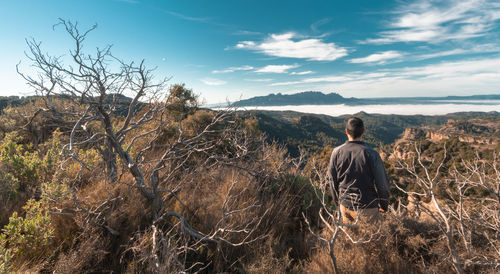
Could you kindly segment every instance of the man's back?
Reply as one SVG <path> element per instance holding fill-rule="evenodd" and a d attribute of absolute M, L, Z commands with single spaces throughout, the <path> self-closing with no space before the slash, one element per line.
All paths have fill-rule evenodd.
<path fill-rule="evenodd" d="M 383 164 L 378 153 L 369 147 L 362 141 L 349 141 L 344 144 L 335 148 L 332 153 L 328 170 L 328 174 L 331 178 L 332 190 L 335 190 L 341 204 L 349 209 L 368 208 L 376 208 L 380 207 L 385 210 L 387 210 L 389 194 L 389 185 Z"/>

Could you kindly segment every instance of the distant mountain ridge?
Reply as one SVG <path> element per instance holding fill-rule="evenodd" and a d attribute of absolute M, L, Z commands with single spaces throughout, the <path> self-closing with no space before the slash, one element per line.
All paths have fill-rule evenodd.
<path fill-rule="evenodd" d="M 248 99 L 238 101 L 233 104 L 235 106 L 270 106 L 293 105 L 316 104 L 338 104 L 347 103 L 355 98 L 349 99 L 344 97 L 336 93 L 325 94 L 321 92 L 317 91 L 307 91 L 303 92 L 294 94 L 283 94 L 279 93 L 275 94 L 270 94 L 266 96 L 259 96 Z"/>
<path fill-rule="evenodd" d="M 239 107 L 248 106 L 274 106 L 297 105 L 331 105 L 338 104 L 355 105 L 378 104 L 434 104 L 449 100 L 458 101 L 453 103 L 462 103 L 459 101 L 472 100 L 500 100 L 500 94 L 482 95 L 460 96 L 432 97 L 395 97 L 373 98 L 346 98 L 336 93 L 330 93 L 326 94 L 318 91 L 307 91 L 294 94 L 282 94 L 280 93 L 254 97 L 238 101 L 231 105 Z"/>

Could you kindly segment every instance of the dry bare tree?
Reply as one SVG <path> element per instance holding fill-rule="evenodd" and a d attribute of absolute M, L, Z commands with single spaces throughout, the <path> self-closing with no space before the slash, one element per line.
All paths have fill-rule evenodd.
<path fill-rule="evenodd" d="M 201 244 L 213 243 L 217 245 L 240 246 L 264 238 L 264 234 L 256 232 L 266 214 L 256 196 L 248 201 L 239 204 L 241 193 L 255 186 L 238 184 L 235 178 L 224 198 L 219 221 L 205 234 L 191 227 L 183 215 L 164 206 L 174 200 L 185 206 L 178 193 L 196 184 L 202 172 L 218 167 L 230 167 L 246 172 L 257 179 L 264 175 L 239 163 L 252 157 L 260 147 L 255 146 L 249 133 L 243 130 L 237 119 L 234 109 L 207 112 L 208 120 L 193 132 L 186 133 L 182 121 L 190 111 L 197 107 L 195 96 L 181 85 L 174 86 L 168 90 L 166 84 L 168 79 L 154 80 L 153 70 L 146 67 L 144 60 L 138 63 L 124 61 L 111 54 L 111 46 L 96 49 L 93 55 L 85 52 L 84 43 L 91 32 L 96 29 L 96 25 L 82 32 L 76 23 L 60 19 L 55 28 L 63 27 L 75 45 L 67 56 L 51 56 L 43 52 L 41 43 L 34 40 L 27 40 L 29 50 L 27 55 L 38 74 L 34 75 L 23 74 L 18 64 L 18 72 L 44 101 L 44 106 L 36 110 L 28 120 L 28 125 L 40 114 L 47 115 L 62 128 L 67 130 L 70 139 L 61 152 L 64 162 L 77 161 L 83 170 L 92 168 L 78 154 L 78 148 L 92 149 L 98 152 L 104 164 L 106 177 L 110 184 L 125 183 L 139 191 L 151 209 L 152 215 L 151 225 L 138 241 L 143 246 L 146 241 L 151 248 L 149 254 L 143 254 L 142 260 L 151 262 L 152 270 L 161 272 L 169 268 L 164 264 L 175 261 L 165 250 L 171 250 L 171 243 L 180 241 L 171 239 L 173 226 L 192 240 L 181 241 L 185 247 L 183 252 L 176 249 L 176 256 Z M 71 216 L 84 213 L 86 222 L 106 229 L 112 235 L 118 235 L 120 231 L 107 225 L 104 212 L 120 201 L 120 197 L 109 198 L 91 205 L 73 196 L 74 208 L 59 209 L 55 208 L 51 212 Z M 128 183 L 120 179 L 128 173 L 134 180 Z M 174 125 L 174 133 L 170 137 L 167 131 Z M 173 218 L 178 220 L 172 227 Z"/>
<path fill-rule="evenodd" d="M 500 179 L 498 171 L 498 161 L 495 155 L 491 163 L 481 159 L 477 154 L 475 159 L 468 161 L 462 159 L 461 163 L 452 167 L 447 171 L 442 170 L 447 157 L 446 145 L 443 146 L 443 158 L 432 158 L 432 161 L 438 163 L 436 170 L 432 170 L 425 161 L 419 146 L 416 142 L 414 157 L 408 161 L 398 160 L 398 167 L 407 172 L 414 178 L 413 182 L 418 185 L 418 190 L 412 191 L 406 190 L 396 184 L 397 188 L 408 195 L 409 207 L 413 211 L 417 211 L 429 221 L 437 225 L 445 239 L 450 254 L 439 254 L 434 250 L 429 251 L 439 255 L 451 263 L 457 273 L 464 273 L 464 268 L 476 266 L 484 266 L 496 269 L 500 267 L 498 243 L 500 214 L 498 209 L 500 205 L 498 197 L 498 189 L 500 189 Z M 437 190 L 440 185 L 445 189 L 444 196 L 439 197 Z M 473 237 L 478 241 L 484 241 L 484 243 L 473 243 Z M 431 199 L 424 203 L 423 199 Z"/>
<path fill-rule="evenodd" d="M 454 188 L 447 189 L 448 195 L 452 201 L 451 205 L 447 206 L 447 210 L 456 223 L 458 233 L 462 241 L 465 248 L 465 258 L 464 265 L 469 266 L 479 265 L 482 266 L 493 266 L 495 269 L 500 267 L 500 196 L 500 181 L 499 162 L 495 152 L 491 161 L 483 160 L 477 152 L 475 158 L 471 160 L 462 160 L 459 167 L 454 166 L 450 173 Z M 482 238 L 483 243 L 479 245 L 475 242 Z M 492 252 L 485 252 L 487 250 Z"/>
<path fill-rule="evenodd" d="M 426 206 L 417 199 L 410 199 L 411 202 L 416 204 L 420 208 L 436 223 L 445 237 L 450 254 L 450 256 L 440 254 L 450 262 L 458 273 L 464 273 L 460 256 L 455 246 L 454 229 L 451 218 L 443 209 L 443 205 L 438 202 L 437 191 L 438 184 L 443 181 L 439 181 L 438 177 L 443 174 L 440 173 L 447 157 L 446 146 L 444 146 L 444 154 L 435 171 L 433 176 L 431 176 L 431 170 L 424 164 L 421 151 L 417 143 L 415 143 L 415 156 L 409 162 L 402 161 L 398 159 L 399 168 L 403 169 L 410 173 L 414 178 L 416 183 L 420 188 L 420 192 L 412 191 L 408 191 L 404 190 L 396 184 L 395 186 L 400 190 L 406 193 L 410 197 L 429 197 L 433 207 Z M 422 169 L 424 174 L 422 177 L 418 171 L 418 168 Z"/>

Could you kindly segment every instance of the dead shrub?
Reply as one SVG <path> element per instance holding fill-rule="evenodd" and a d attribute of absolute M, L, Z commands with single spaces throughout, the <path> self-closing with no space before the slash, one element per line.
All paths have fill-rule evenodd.
<path fill-rule="evenodd" d="M 369 243 L 354 244 L 342 234 L 335 243 L 334 250 L 337 261 L 338 271 L 344 273 L 452 273 L 453 269 L 451 265 L 443 263 L 441 254 L 447 250 L 441 239 L 441 235 L 436 225 L 418 221 L 408 217 L 402 218 L 388 214 L 380 225 L 380 231 L 377 227 L 373 229 L 361 229 L 350 232 L 356 237 L 365 237 L 369 231 L 379 231 Z M 321 246 L 309 259 L 303 266 L 303 271 L 309 273 L 334 273 L 332 261 L 327 246 Z"/>
<path fill-rule="evenodd" d="M 101 272 L 111 271 L 111 266 L 106 263 L 109 253 L 108 248 L 110 240 L 102 236 L 98 228 L 88 228 L 90 229 L 81 234 L 78 238 L 78 243 L 66 253 L 61 253 L 57 259 L 53 268 L 55 273 L 78 273 Z"/>

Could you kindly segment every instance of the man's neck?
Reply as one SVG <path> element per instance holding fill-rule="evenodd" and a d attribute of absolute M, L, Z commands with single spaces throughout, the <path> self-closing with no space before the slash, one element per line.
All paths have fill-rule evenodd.
<path fill-rule="evenodd" d="M 352 142 L 357 141 L 362 141 L 362 137 L 357 138 L 353 138 L 349 136 L 348 137 L 348 141 Z"/>

